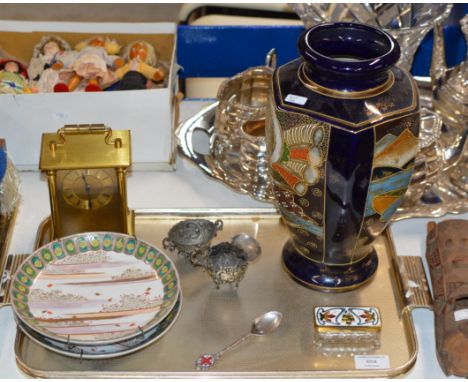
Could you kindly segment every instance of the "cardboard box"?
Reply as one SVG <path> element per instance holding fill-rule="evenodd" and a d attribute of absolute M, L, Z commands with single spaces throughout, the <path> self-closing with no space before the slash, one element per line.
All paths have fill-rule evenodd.
<path fill-rule="evenodd" d="M 78 42 L 97 34 L 113 36 L 123 46 L 137 39 L 142 39 L 151 43 L 159 54 L 161 60 L 171 63 L 167 88 L 140 90 L 99 92 L 45 93 L 17 95 L 7 94 L 0 94 L 0 135 L 8 141 L 9 153 L 19 170 L 38 170 L 41 136 L 43 132 L 53 132 L 67 124 L 104 124 L 116 130 L 131 129 L 133 170 L 151 170 L 166 171 L 175 169 L 175 144 L 173 136 L 174 123 L 175 95 L 177 88 L 177 68 L 175 64 L 176 36 L 177 25 L 173 23 L 85 23 L 4 21 L 0 21 L 0 48 L 19 59 L 29 63 L 34 45 L 45 35 L 55 34 L 61 36 L 73 46 Z"/>

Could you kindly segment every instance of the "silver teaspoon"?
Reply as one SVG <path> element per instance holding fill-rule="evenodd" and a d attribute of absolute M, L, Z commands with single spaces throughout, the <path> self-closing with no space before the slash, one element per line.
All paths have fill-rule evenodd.
<path fill-rule="evenodd" d="M 277 329 L 281 322 L 282 318 L 282 313 L 277 311 L 270 311 L 256 318 L 252 323 L 250 332 L 241 337 L 226 347 L 216 353 L 201 355 L 195 362 L 196 369 L 200 371 L 205 371 L 215 366 L 217 362 L 225 353 L 243 343 L 252 335 L 262 336 L 270 333 Z"/>

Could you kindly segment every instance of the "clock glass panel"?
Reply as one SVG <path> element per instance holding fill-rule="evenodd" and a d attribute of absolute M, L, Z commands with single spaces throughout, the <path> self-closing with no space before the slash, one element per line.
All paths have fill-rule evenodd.
<path fill-rule="evenodd" d="M 63 198 L 70 206 L 87 210 L 94 209 L 98 209 L 108 204 L 112 200 L 115 185 L 112 178 L 107 172 L 102 169 L 86 169 L 84 170 L 71 170 L 64 175 L 62 184 Z"/>
<path fill-rule="evenodd" d="M 121 208 L 122 208 L 120 195 L 118 191 L 118 181 L 115 168 L 100 168 L 96 169 L 78 169 L 57 171 L 56 185 L 57 187 L 57 201 L 59 205 L 58 211 L 62 231 L 59 235 L 64 236 L 81 232 L 92 231 L 104 231 L 121 232 L 125 233 L 125 225 L 122 219 Z"/>

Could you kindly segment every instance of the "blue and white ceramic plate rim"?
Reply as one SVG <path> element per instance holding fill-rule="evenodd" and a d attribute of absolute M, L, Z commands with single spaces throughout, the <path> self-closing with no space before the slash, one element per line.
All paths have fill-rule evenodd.
<path fill-rule="evenodd" d="M 65 356 L 78 359 L 88 359 L 92 360 L 101 359 L 108 359 L 128 355 L 143 349 L 153 344 L 164 336 L 173 326 L 179 317 L 182 307 L 182 293 L 179 293 L 178 302 L 168 316 L 175 310 L 177 311 L 171 321 L 166 328 L 155 336 L 147 338 L 146 340 L 134 347 L 130 347 L 125 350 L 103 354 L 82 354 L 61 349 L 58 348 L 48 341 L 47 338 L 41 340 L 41 335 L 24 326 L 19 320 L 18 324 L 19 328 L 23 334 L 27 336 L 30 340 L 43 347 L 55 353 Z M 105 345 L 96 345 L 99 346 L 107 346 Z M 163 319 L 160 324 L 164 322 Z"/>

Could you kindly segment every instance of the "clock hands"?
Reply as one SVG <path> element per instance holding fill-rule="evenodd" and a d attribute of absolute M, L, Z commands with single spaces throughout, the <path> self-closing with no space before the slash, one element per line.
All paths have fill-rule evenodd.
<path fill-rule="evenodd" d="M 90 210 L 92 207 L 92 202 L 91 195 L 90 193 L 91 189 L 88 183 L 87 182 L 86 177 L 83 173 L 82 178 L 85 185 L 85 190 L 87 194 L 89 206 Z"/>
<path fill-rule="evenodd" d="M 113 199 L 114 185 L 113 179 L 103 170 L 83 169 L 69 171 L 63 178 L 62 186 L 64 201 L 74 208 L 78 208 L 86 210 L 96 210 L 108 204 Z"/>

